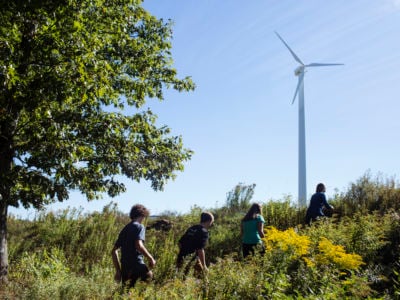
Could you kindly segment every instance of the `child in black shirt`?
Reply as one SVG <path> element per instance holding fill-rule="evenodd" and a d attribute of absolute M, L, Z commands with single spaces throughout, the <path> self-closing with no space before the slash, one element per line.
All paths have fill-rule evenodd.
<path fill-rule="evenodd" d="M 208 230 L 214 222 L 214 218 L 212 214 L 208 212 L 203 212 L 201 215 L 200 224 L 191 226 L 179 240 L 179 253 L 177 259 L 177 267 L 181 268 L 185 257 L 191 254 L 195 254 L 193 259 L 197 258 L 196 265 L 196 271 L 201 271 L 205 272 L 208 271 L 205 260 L 205 253 L 204 249 L 207 243 L 209 237 Z"/>

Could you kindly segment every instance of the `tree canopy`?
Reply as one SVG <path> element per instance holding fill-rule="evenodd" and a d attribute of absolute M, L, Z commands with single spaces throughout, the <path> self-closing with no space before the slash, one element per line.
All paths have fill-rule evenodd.
<path fill-rule="evenodd" d="M 171 136 L 169 127 L 156 127 L 156 116 L 149 110 L 141 109 L 148 97 L 163 100 L 163 89 L 171 87 L 180 91 L 193 89 L 194 85 L 190 78 L 178 79 L 176 71 L 172 66 L 171 47 L 171 22 L 160 21 L 141 7 L 141 1 L 127 0 L 64 0 L 60 1 L 40 0 L 2 1 L 0 27 L 0 81 L 1 85 L 0 104 L 0 176 L 2 201 L 13 206 L 19 205 L 39 207 L 53 201 L 68 199 L 68 190 L 75 189 L 85 194 L 88 199 L 94 199 L 104 192 L 114 197 L 126 188 L 115 176 L 121 174 L 138 181 L 143 178 L 150 181 L 153 188 L 157 190 L 162 189 L 166 180 L 174 176 L 173 170 L 182 170 L 184 161 L 190 158 L 191 151 L 183 148 L 181 137 Z M 135 107 L 138 111 L 132 115 L 123 114 L 127 106 Z"/>
<path fill-rule="evenodd" d="M 184 162 L 191 158 L 192 151 L 184 148 L 181 137 L 172 135 L 168 126 L 157 126 L 156 121 L 157 116 L 143 106 L 148 98 L 163 100 L 163 91 L 168 88 L 180 91 L 190 91 L 195 87 L 190 77 L 179 79 L 172 65 L 171 46 L 172 31 L 171 22 L 156 18 L 144 9 L 140 0 L 2 0 L 0 4 L 0 252 L 0 280 L 7 280 L 7 207 L 19 206 L 40 208 L 49 203 L 68 199 L 70 190 L 78 190 L 90 200 L 98 198 L 105 193 L 113 197 L 126 190 L 120 179 L 124 176 L 136 181 L 149 180 L 153 189 L 161 191 L 165 183 L 176 175 L 174 171 L 182 171 Z"/>

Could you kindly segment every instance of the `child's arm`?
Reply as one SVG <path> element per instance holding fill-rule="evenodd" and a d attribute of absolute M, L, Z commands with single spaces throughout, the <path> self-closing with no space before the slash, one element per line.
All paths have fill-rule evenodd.
<path fill-rule="evenodd" d="M 197 252 L 198 259 L 199 259 L 204 271 L 208 271 L 208 269 L 206 265 L 205 258 L 205 253 L 204 249 L 199 249 L 195 252 Z"/>
<path fill-rule="evenodd" d="M 118 248 L 114 246 L 111 252 L 112 259 L 114 267 L 115 267 L 116 271 L 114 278 L 116 281 L 120 281 L 121 279 L 121 267 L 119 261 L 118 252 Z"/>
<path fill-rule="evenodd" d="M 140 239 L 135 241 L 135 245 L 136 249 L 146 257 L 149 261 L 149 265 L 152 269 L 156 263 L 155 259 L 152 256 L 148 251 L 144 245 L 142 239 L 141 241 Z"/>
<path fill-rule="evenodd" d="M 264 238 L 264 235 L 263 226 L 264 228 L 263 224 L 265 223 L 261 222 L 258 222 L 257 225 L 258 232 L 261 238 Z"/>

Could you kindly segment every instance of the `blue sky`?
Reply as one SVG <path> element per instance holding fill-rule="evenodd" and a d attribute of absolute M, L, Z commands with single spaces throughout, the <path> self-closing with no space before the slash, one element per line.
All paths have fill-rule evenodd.
<path fill-rule="evenodd" d="M 182 135 L 186 147 L 196 151 L 192 159 L 174 181 L 169 182 L 163 192 L 153 192 L 147 182 L 135 183 L 127 181 L 127 192 L 113 199 L 88 202 L 78 193 L 71 193 L 70 200 L 48 206 L 46 210 L 56 210 L 68 207 L 81 207 L 86 211 L 100 210 L 111 201 L 117 202 L 120 210 L 127 212 L 134 203 L 141 203 L 149 207 L 154 215 L 167 210 L 184 213 L 195 205 L 208 209 L 225 204 L 227 194 L 237 183 L 256 184 L 253 201 L 265 202 L 271 199 L 278 200 L 289 194 L 297 200 L 297 138 L 298 106 L 290 104 L 298 81 L 293 72 L 298 65 L 275 34 L 276 29 L 304 62 L 345 63 L 344 67 L 312 68 L 305 76 L 307 174 L 307 192 L 310 197 L 318 182 L 325 182 L 328 196 L 333 196 L 335 188 L 343 191 L 368 170 L 374 175 L 380 173 L 389 177 L 398 175 L 400 168 L 400 122 L 398 117 L 400 110 L 400 0 L 343 0 L 327 1 L 315 0 L 247 1 L 149 0 L 144 2 L 144 7 L 157 17 L 174 20 L 173 57 L 180 77 L 191 75 L 198 88 L 190 93 L 166 92 L 164 103 L 151 100 L 146 104 L 159 116 L 158 125 L 169 125 L 174 135 Z M 11 209 L 11 213 L 23 217 L 35 216 L 35 210 Z"/>

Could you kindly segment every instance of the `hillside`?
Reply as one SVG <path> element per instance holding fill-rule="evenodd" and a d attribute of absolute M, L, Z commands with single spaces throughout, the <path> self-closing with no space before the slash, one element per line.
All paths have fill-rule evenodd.
<path fill-rule="evenodd" d="M 400 189 L 393 179 L 372 179 L 366 175 L 349 186 L 348 190 L 337 194 L 329 201 L 335 208 L 334 215 L 308 227 L 303 225 L 304 210 L 299 210 L 287 199 L 263 203 L 263 214 L 266 221 L 265 227 L 267 252 L 263 257 L 257 256 L 247 260 L 242 259 L 239 225 L 247 206 L 228 203 L 222 208 L 208 208 L 215 216 L 215 225 L 210 230 L 210 240 L 206 251 L 209 273 L 205 278 L 199 279 L 190 274 L 186 277 L 175 269 L 177 241 L 188 226 L 198 223 L 199 214 L 204 208 L 194 207 L 190 213 L 182 215 L 168 213 L 147 221 L 146 246 L 156 259 L 155 278 L 151 284 L 138 283 L 134 291 L 125 294 L 113 280 L 114 271 L 111 260 L 110 251 L 120 230 L 129 220 L 126 213 L 119 212 L 115 204 L 106 205 L 101 213 L 85 214 L 78 210 L 67 210 L 54 213 L 40 214 L 33 222 L 9 217 L 9 238 L 10 282 L 6 289 L 0 292 L 1 299 L 306 299 L 394 299 L 400 297 L 399 273 L 400 217 Z M 154 224 L 161 219 L 166 221 L 167 227 L 155 228 Z"/>

